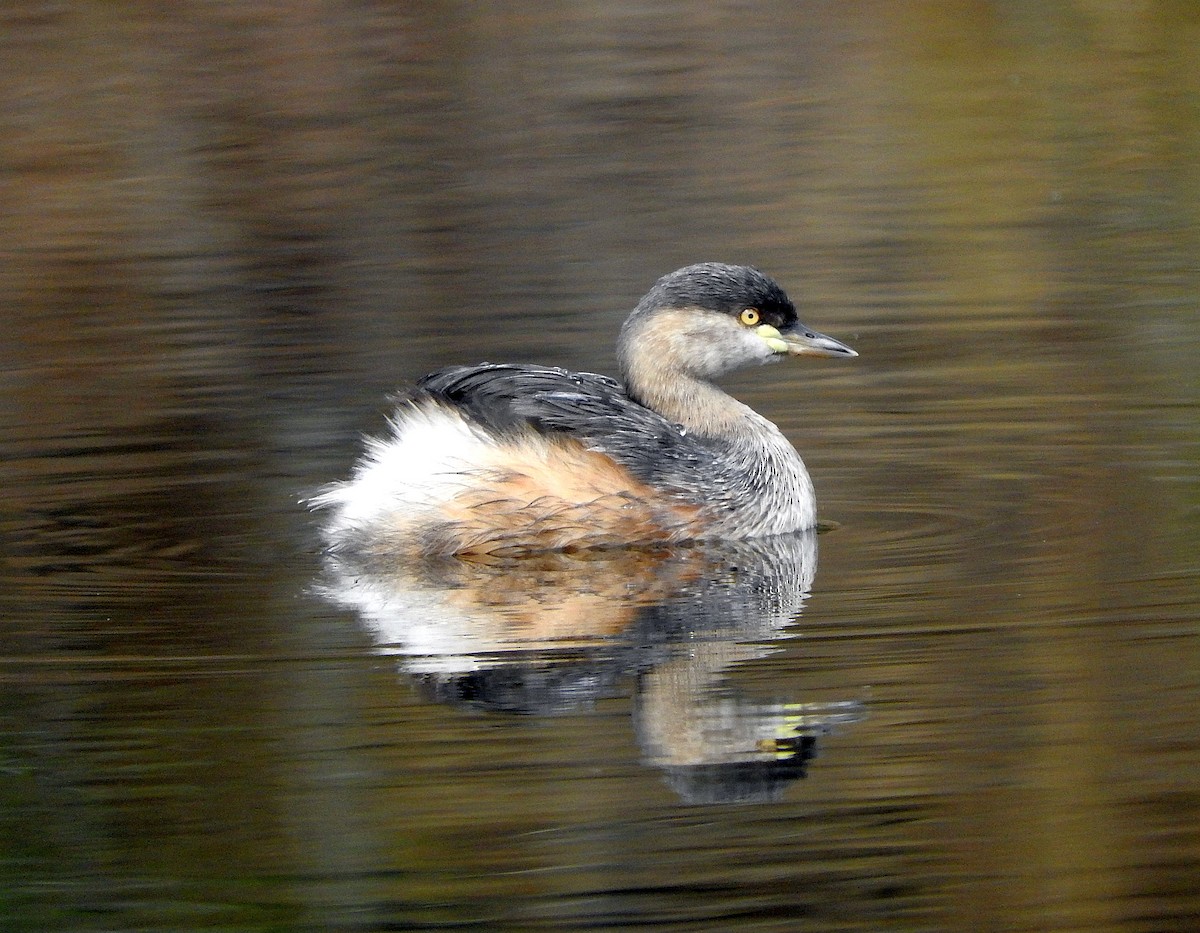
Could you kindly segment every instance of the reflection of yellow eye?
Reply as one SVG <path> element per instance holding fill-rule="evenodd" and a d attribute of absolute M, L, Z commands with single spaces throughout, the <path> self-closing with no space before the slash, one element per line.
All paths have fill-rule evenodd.
<path fill-rule="evenodd" d="M 739 319 L 744 326 L 754 326 L 758 324 L 761 318 L 760 312 L 756 309 L 752 308 L 747 308 L 740 312 Z"/>

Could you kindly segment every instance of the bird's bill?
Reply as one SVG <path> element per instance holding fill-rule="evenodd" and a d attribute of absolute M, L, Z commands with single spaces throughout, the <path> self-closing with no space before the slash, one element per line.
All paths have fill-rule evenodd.
<path fill-rule="evenodd" d="M 849 358 L 858 356 L 858 353 L 847 345 L 835 339 L 820 333 L 801 327 L 790 332 L 780 334 L 780 338 L 786 345 L 786 351 L 789 356 L 811 356 L 831 358 Z"/>

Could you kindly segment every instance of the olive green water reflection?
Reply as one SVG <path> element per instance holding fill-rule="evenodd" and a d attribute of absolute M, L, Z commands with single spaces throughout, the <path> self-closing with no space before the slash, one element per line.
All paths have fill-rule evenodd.
<path fill-rule="evenodd" d="M 1200 366 L 1200 67 L 1200 21 L 1190 3 L 757 4 L 717 9 L 669 5 L 241 4 L 9 4 L 0 15 L 0 381 L 0 535 L 0 927 L 17 930 L 635 929 L 1164 931 L 1200 927 Z M 588 568 L 525 568 L 496 580 L 349 581 L 339 594 L 297 497 L 347 470 L 362 430 L 379 430 L 388 390 L 438 365 L 484 359 L 537 361 L 611 372 L 613 336 L 629 307 L 659 274 L 700 258 L 758 264 L 786 285 L 811 324 L 848 340 L 863 356 L 844 366 L 780 366 L 740 376 L 729 388 L 779 423 L 804 453 L 834 532 L 766 564 L 702 554 Z M 782 762 L 754 804 L 720 803 L 744 783 L 693 779 L 714 752 L 745 777 L 749 760 Z M 460 618 L 494 641 L 435 645 Z"/>

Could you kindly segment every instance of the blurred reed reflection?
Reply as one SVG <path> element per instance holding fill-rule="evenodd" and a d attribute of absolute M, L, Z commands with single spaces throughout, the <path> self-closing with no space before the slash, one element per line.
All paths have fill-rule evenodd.
<path fill-rule="evenodd" d="M 808 704 L 789 698 L 765 701 L 743 696 L 726 681 L 733 666 L 772 654 L 801 610 L 813 582 L 817 555 L 816 534 L 810 533 L 664 549 L 553 553 L 509 559 L 434 559 L 406 564 L 363 564 L 330 555 L 319 593 L 356 611 L 380 654 L 397 657 L 401 673 L 419 683 L 427 696 L 439 702 L 497 713 L 549 715 L 589 708 L 599 700 L 625 691 L 617 685 L 632 677 L 635 724 L 644 763 L 662 770 L 681 798 L 694 803 L 775 800 L 789 783 L 803 777 L 820 736 L 836 725 L 858 721 L 863 711 L 857 700 Z"/>

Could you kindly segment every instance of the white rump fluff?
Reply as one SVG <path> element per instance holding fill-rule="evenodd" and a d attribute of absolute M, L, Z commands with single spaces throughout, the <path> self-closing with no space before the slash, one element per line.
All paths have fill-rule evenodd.
<path fill-rule="evenodd" d="M 386 518 L 416 521 L 472 485 L 472 478 L 495 467 L 495 443 L 481 430 L 466 422 L 455 410 L 434 402 L 408 407 L 390 419 L 390 435 L 367 439 L 364 457 L 357 464 L 349 480 L 333 484 L 309 500 L 310 507 L 334 510 L 324 528 L 331 538 L 355 529 L 363 529 Z"/>

